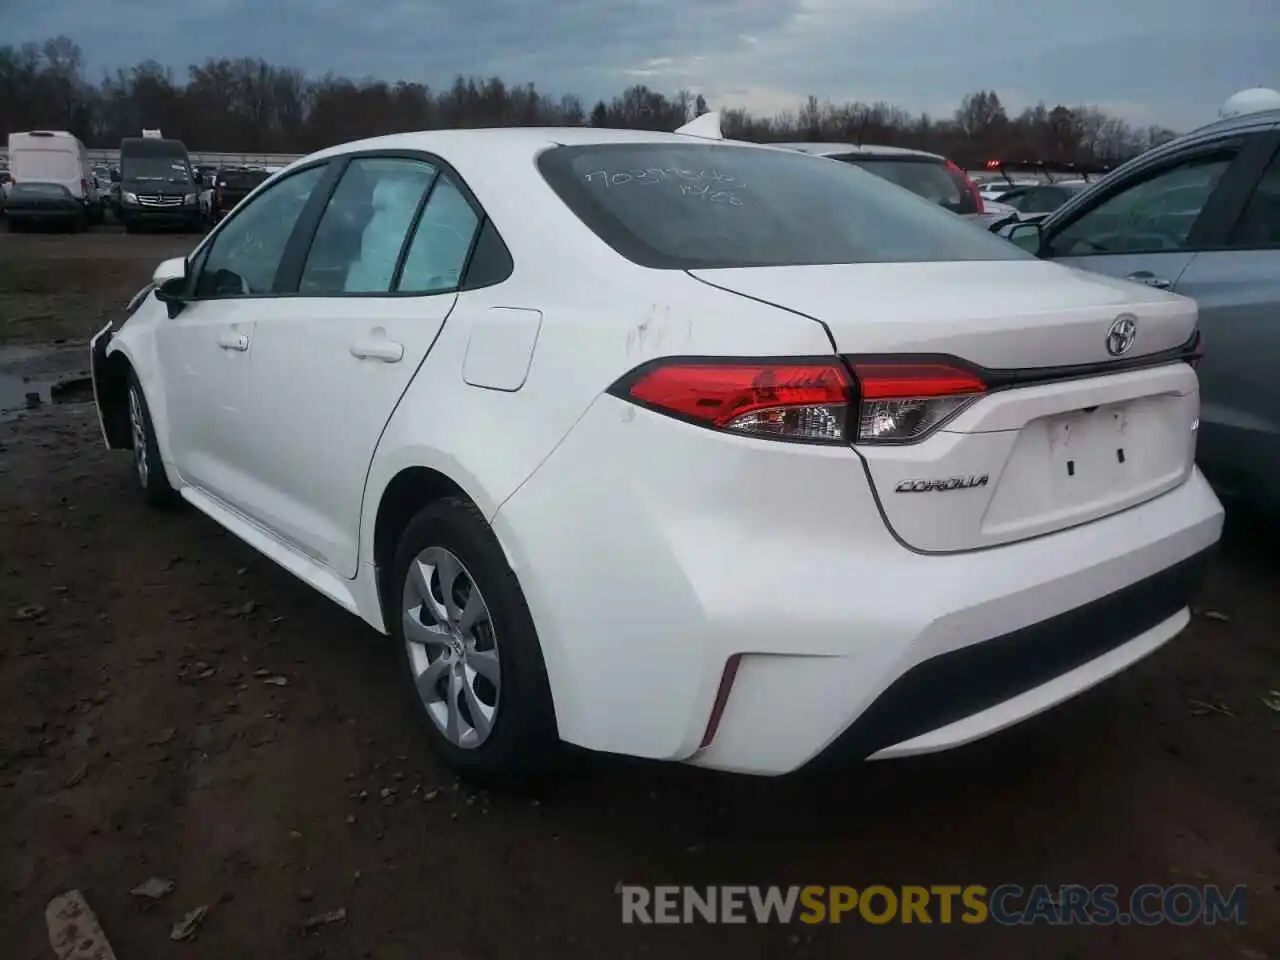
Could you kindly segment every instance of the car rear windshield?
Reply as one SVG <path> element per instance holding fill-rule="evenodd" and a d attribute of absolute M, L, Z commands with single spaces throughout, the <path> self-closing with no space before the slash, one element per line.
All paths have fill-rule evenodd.
<path fill-rule="evenodd" d="M 879 158 L 843 157 L 840 158 L 936 203 L 955 213 L 964 214 L 977 214 L 976 203 L 962 174 L 949 168 L 944 161 L 927 158 Z"/>
<path fill-rule="evenodd" d="M 1006 241 L 905 191 L 886 189 L 882 180 L 852 166 L 791 151 L 731 145 L 668 142 L 637 144 L 606 144 L 551 148 L 538 158 L 539 169 L 554 191 L 591 230 L 623 256 L 641 265 L 663 269 L 681 269 L 866 263 L 1024 259 L 1030 255 Z"/>

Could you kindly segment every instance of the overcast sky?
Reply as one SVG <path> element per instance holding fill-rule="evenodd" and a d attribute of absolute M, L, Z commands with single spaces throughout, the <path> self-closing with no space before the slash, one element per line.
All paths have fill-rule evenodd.
<path fill-rule="evenodd" d="M 761 113 L 794 107 L 809 93 L 838 102 L 886 100 L 908 109 L 949 116 L 963 93 L 982 88 L 996 89 L 1012 112 L 1036 101 L 1095 104 L 1140 124 L 1158 123 L 1182 130 L 1209 120 L 1229 94 L 1247 86 L 1280 86 L 1280 0 L 707 0 L 213 0 L 0 0 L 0 38 L 11 43 L 65 33 L 82 44 L 90 76 L 150 57 L 172 66 L 181 80 L 187 64 L 210 57 L 252 56 L 308 70 L 447 84 L 455 74 L 499 75 L 508 82 L 534 81 L 545 93 L 577 93 L 589 102 L 641 81 L 656 89 L 701 91 L 713 107 L 743 105 Z"/>

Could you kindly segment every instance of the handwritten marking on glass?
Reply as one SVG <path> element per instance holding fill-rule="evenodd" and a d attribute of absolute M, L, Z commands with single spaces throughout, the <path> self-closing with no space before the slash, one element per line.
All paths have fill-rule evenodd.
<path fill-rule="evenodd" d="M 726 191 L 744 188 L 745 184 L 732 175 L 713 169 L 694 170 L 677 167 L 632 169 L 621 171 L 595 170 L 584 175 L 585 182 L 604 186 L 608 188 L 630 184 L 653 185 L 675 181 L 681 184 L 682 195 L 699 196 L 712 202 L 733 203 L 726 199 L 710 199 Z M 706 185 L 707 192 L 687 192 L 685 188 L 691 185 Z M 739 199 L 735 205 L 742 205 Z"/>

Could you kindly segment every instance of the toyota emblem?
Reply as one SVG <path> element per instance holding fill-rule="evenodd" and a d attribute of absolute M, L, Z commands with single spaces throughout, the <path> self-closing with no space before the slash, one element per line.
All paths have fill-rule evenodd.
<path fill-rule="evenodd" d="M 1137 318 L 1130 314 L 1122 314 L 1116 318 L 1110 327 L 1106 339 L 1106 349 L 1111 356 L 1120 356 L 1128 352 L 1134 345 L 1137 335 Z"/>

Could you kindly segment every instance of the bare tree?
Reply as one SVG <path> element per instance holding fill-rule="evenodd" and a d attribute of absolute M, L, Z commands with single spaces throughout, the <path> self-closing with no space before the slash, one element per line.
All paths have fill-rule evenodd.
<path fill-rule="evenodd" d="M 503 78 L 456 77 L 450 86 L 435 91 L 418 82 L 327 75 L 314 77 L 258 59 L 211 59 L 187 69 L 185 82 L 175 81 L 172 69 L 151 60 L 114 72 L 95 84 L 85 80 L 81 48 L 71 39 L 61 35 L 39 44 L 0 47 L 0 133 L 41 128 L 67 128 L 92 145 L 110 146 L 148 126 L 185 140 L 192 149 L 277 152 L 308 151 L 354 138 L 405 130 L 510 125 L 583 125 L 670 130 L 709 109 L 705 96 L 682 90 L 671 96 L 638 84 L 587 109 L 577 96 L 548 97 L 530 83 L 514 84 Z M 818 140 L 910 146 L 938 151 L 970 166 L 992 157 L 1119 162 L 1175 135 L 1163 127 L 1136 129 L 1094 107 L 1037 104 L 1011 119 L 993 89 L 966 94 L 950 120 L 911 114 L 887 102 L 830 104 L 811 95 L 794 109 L 766 118 L 732 106 L 722 111 L 722 126 L 729 137 L 761 141 Z"/>

